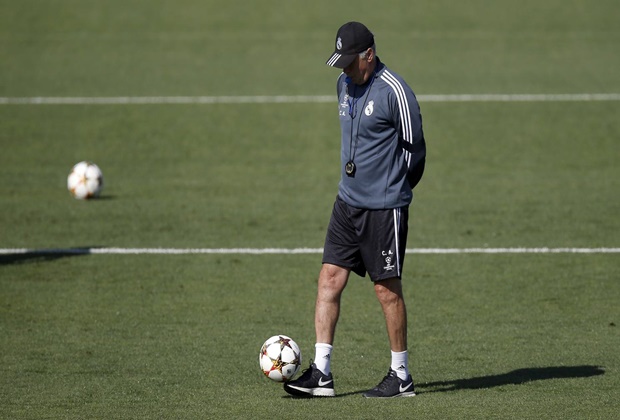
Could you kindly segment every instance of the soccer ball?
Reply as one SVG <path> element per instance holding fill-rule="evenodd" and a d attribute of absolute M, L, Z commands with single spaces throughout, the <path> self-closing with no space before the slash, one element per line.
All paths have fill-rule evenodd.
<path fill-rule="evenodd" d="M 86 161 L 82 161 L 73 166 L 67 180 L 67 185 L 68 189 L 74 198 L 79 199 L 88 199 L 98 197 L 103 187 L 103 177 L 102 172 L 96 164 Z"/>
<path fill-rule="evenodd" d="M 270 379 L 277 382 L 285 382 L 293 378 L 297 373 L 301 366 L 301 352 L 299 346 L 290 337 L 283 335 L 275 335 L 266 340 L 261 349 L 259 355 L 259 360 L 260 366 L 264 374 Z"/>

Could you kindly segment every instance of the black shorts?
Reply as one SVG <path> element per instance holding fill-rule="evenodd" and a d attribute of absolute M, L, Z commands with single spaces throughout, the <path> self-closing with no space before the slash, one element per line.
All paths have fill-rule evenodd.
<path fill-rule="evenodd" d="M 337 197 L 335 202 L 326 237 L 323 255 L 323 263 L 327 263 L 350 269 L 363 278 L 367 272 L 373 282 L 392 278 L 401 278 L 408 232 L 408 207 L 383 210 L 371 210 L 355 208 L 345 203 L 341 198 Z"/>

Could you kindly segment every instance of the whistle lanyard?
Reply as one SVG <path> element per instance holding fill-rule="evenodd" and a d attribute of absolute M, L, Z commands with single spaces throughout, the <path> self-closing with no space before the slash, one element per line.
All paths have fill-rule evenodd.
<path fill-rule="evenodd" d="M 362 109 L 365 107 L 373 84 L 376 77 L 376 71 L 375 71 L 369 84 L 365 89 L 365 91 L 359 97 L 355 97 L 357 85 L 354 85 L 353 98 L 348 100 L 349 110 L 349 114 L 351 118 L 350 134 L 349 155 L 350 159 L 345 166 L 345 173 L 352 178 L 355 174 L 356 166 L 354 161 L 357 149 L 359 137 L 359 129 L 361 121 L 361 115 L 357 122 L 357 128 L 355 138 L 353 142 L 353 123 L 356 116 L 358 107 L 356 106 L 359 99 L 363 96 L 364 98 Z M 348 90 L 348 84 L 347 86 L 347 92 Z"/>

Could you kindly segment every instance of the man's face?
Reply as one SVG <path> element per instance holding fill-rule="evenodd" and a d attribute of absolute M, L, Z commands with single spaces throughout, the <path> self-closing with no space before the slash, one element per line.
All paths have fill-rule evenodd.
<path fill-rule="evenodd" d="M 372 49 L 369 48 L 366 53 L 366 58 L 361 58 L 357 55 L 353 62 L 343 69 L 343 71 L 352 81 L 354 83 L 358 85 L 364 85 L 368 80 L 372 74 L 373 69 L 371 67 L 371 63 L 374 57 L 374 53 Z"/>

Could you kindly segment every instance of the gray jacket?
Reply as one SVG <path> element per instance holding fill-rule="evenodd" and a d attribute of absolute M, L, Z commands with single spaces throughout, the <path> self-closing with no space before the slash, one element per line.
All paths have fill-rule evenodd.
<path fill-rule="evenodd" d="M 341 146 L 341 180 L 339 186 L 339 195 L 345 202 L 354 207 L 368 209 L 388 209 L 404 207 L 410 204 L 413 197 L 412 189 L 422 176 L 424 166 L 426 150 L 419 105 L 413 91 L 400 76 L 390 70 L 377 59 L 377 66 L 375 72 L 365 86 L 357 86 L 343 73 L 338 77 L 337 88 L 342 141 Z M 352 176 L 344 171 L 348 162 L 354 162 L 355 170 Z"/>

